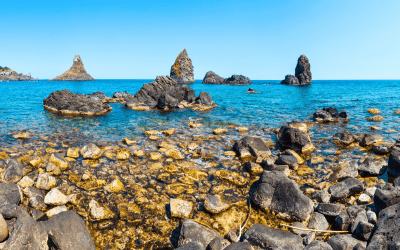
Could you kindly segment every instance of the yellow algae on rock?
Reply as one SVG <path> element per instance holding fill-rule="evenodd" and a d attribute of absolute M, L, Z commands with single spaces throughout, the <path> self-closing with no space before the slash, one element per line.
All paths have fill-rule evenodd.
<path fill-rule="evenodd" d="M 164 168 L 164 171 L 170 174 L 175 174 L 178 170 L 178 169 L 175 165 L 171 164 L 168 165 L 167 164 Z"/>
<path fill-rule="evenodd" d="M 87 181 L 81 181 L 76 183 L 76 184 L 78 187 L 88 191 L 93 190 L 99 189 L 99 188 L 103 187 L 106 182 L 105 180 L 91 180 Z"/>
<path fill-rule="evenodd" d="M 151 130 L 143 132 L 146 134 L 144 135 L 158 135 L 159 132 L 156 130 Z"/>
<path fill-rule="evenodd" d="M 242 223 L 244 222 L 247 216 L 248 212 L 247 208 L 243 207 L 238 207 L 234 206 L 226 211 L 215 215 L 213 217 L 216 223 L 218 223 L 218 227 L 219 231 L 220 232 L 224 235 L 228 234 L 229 231 L 238 232 Z"/>
<path fill-rule="evenodd" d="M 83 166 L 86 167 L 91 166 L 89 167 L 95 168 L 101 165 L 99 162 L 98 164 L 98 160 L 86 159 L 88 160 L 83 160 L 82 163 Z"/>
<path fill-rule="evenodd" d="M 151 152 L 150 155 L 150 159 L 154 161 L 157 161 L 161 159 L 162 157 L 162 155 L 158 153 L 154 152 Z"/>
<path fill-rule="evenodd" d="M 182 152 L 177 149 L 169 149 L 165 152 L 165 156 L 170 157 L 174 159 L 179 160 L 184 159 L 184 157 L 182 153 Z"/>
<path fill-rule="evenodd" d="M 0 160 L 3 160 L 8 158 L 8 154 L 4 152 L 0 152 Z"/>
<path fill-rule="evenodd" d="M 305 161 L 303 158 L 294 151 L 290 149 L 286 150 L 285 151 L 285 152 L 293 156 L 297 159 L 298 163 L 299 164 L 303 164 Z"/>
<path fill-rule="evenodd" d="M 117 149 L 117 153 L 116 158 L 119 160 L 125 160 L 129 159 L 130 155 L 130 151 L 126 149 L 122 148 L 118 150 Z"/>
<path fill-rule="evenodd" d="M 238 127 L 237 130 L 239 132 L 244 132 L 248 131 L 248 128 L 244 127 Z"/>
<path fill-rule="evenodd" d="M 400 110 L 397 110 L 393 112 L 396 114 L 400 114 Z"/>
<path fill-rule="evenodd" d="M 380 112 L 380 110 L 376 108 L 370 108 L 372 109 L 368 109 L 367 112 L 369 112 L 371 114 L 379 114 Z"/>
<path fill-rule="evenodd" d="M 62 150 L 57 150 L 53 148 L 46 148 L 46 152 L 49 153 L 54 153 L 59 152 Z"/>
<path fill-rule="evenodd" d="M 133 153 L 133 155 L 137 157 L 141 157 L 145 156 L 145 155 L 144 151 L 140 150 L 135 150 Z"/>
<path fill-rule="evenodd" d="M 44 163 L 42 158 L 41 157 L 37 157 L 39 158 L 36 158 L 30 161 L 29 164 L 35 168 L 39 168 L 40 164 L 43 163 Z"/>
<path fill-rule="evenodd" d="M 102 154 L 107 158 L 111 160 L 115 160 L 116 154 L 111 150 L 109 150 L 107 151 Z"/>
<path fill-rule="evenodd" d="M 175 128 L 171 128 L 167 130 L 163 130 L 162 133 L 166 135 L 173 135 L 175 132 L 176 131 Z"/>
<path fill-rule="evenodd" d="M 182 218 L 188 218 L 192 210 L 193 206 L 193 204 L 189 201 L 187 201 L 179 199 L 175 199 L 171 198 L 170 201 L 170 205 L 171 217 Z"/>
<path fill-rule="evenodd" d="M 308 125 L 306 123 L 294 122 L 292 123 L 291 124 L 290 122 L 289 127 L 296 128 L 303 132 L 308 133 Z"/>
<path fill-rule="evenodd" d="M 208 178 L 208 174 L 204 172 L 199 170 L 190 169 L 184 168 L 183 171 L 187 177 L 194 181 L 198 182 L 202 180 L 206 180 Z"/>
<path fill-rule="evenodd" d="M 27 139 L 31 136 L 30 135 L 28 131 L 22 131 L 17 134 L 12 136 L 16 139 Z"/>
<path fill-rule="evenodd" d="M 217 128 L 212 131 L 212 133 L 217 134 L 215 135 L 223 134 L 228 132 L 230 131 L 226 128 L 222 127 L 218 128 Z"/>
<path fill-rule="evenodd" d="M 179 195 L 188 190 L 190 186 L 188 185 L 183 184 L 179 183 L 173 183 L 175 184 L 170 184 L 165 187 L 167 194 L 172 195 Z"/>
<path fill-rule="evenodd" d="M 79 149 L 75 147 L 73 148 L 68 148 L 67 152 L 67 156 L 73 158 L 78 158 L 79 156 Z"/>
<path fill-rule="evenodd" d="M 91 218 L 94 220 L 102 220 L 109 219 L 113 218 L 115 214 L 106 206 L 100 206 L 98 202 L 94 200 L 91 200 L 89 204 L 89 209 Z"/>
<path fill-rule="evenodd" d="M 198 128 L 202 126 L 202 124 L 193 122 L 194 121 L 190 121 L 188 124 L 189 127 L 194 128 Z"/>
<path fill-rule="evenodd" d="M 102 153 L 101 151 L 95 144 L 91 143 L 85 146 L 81 149 L 81 153 L 83 157 L 83 158 L 88 159 L 96 159 L 100 158 Z"/>
<path fill-rule="evenodd" d="M 371 121 L 382 121 L 383 120 L 383 116 L 381 116 L 377 115 L 379 116 L 367 117 L 366 120 Z"/>
<path fill-rule="evenodd" d="M 80 175 L 74 174 L 69 174 L 68 180 L 73 184 L 74 184 L 79 181 L 80 181 L 81 177 Z"/>
<path fill-rule="evenodd" d="M 127 138 L 123 138 L 123 142 L 128 145 L 131 145 L 136 143 L 136 140 L 132 140 Z"/>
<path fill-rule="evenodd" d="M 140 216 L 141 212 L 140 208 L 137 204 L 131 203 L 125 204 L 127 203 L 120 203 L 122 204 L 118 204 L 119 215 L 122 220 L 126 220 L 130 222 L 141 222 L 142 220 Z"/>
<path fill-rule="evenodd" d="M 54 164 L 60 168 L 60 170 L 64 171 L 68 169 L 69 168 L 69 164 L 64 158 L 64 157 L 59 154 L 52 154 L 49 160 L 49 162 L 53 163 Z"/>
<path fill-rule="evenodd" d="M 115 179 L 113 182 L 103 188 L 106 190 L 113 193 L 118 192 L 120 192 L 124 190 L 125 188 L 124 184 L 118 179 Z"/>
<path fill-rule="evenodd" d="M 319 156 L 313 156 L 311 159 L 311 164 L 315 164 L 324 162 L 324 158 L 323 158 Z"/>
<path fill-rule="evenodd" d="M 192 108 L 193 111 L 208 111 L 214 108 L 214 106 L 202 106 L 204 105 Z"/>
<path fill-rule="evenodd" d="M 310 174 L 314 172 L 314 170 L 305 165 L 300 165 L 298 169 L 297 170 L 297 174 L 300 176 L 305 176 Z"/>
<path fill-rule="evenodd" d="M 56 147 L 58 144 L 51 142 L 47 142 L 47 145 L 51 147 Z"/>
<path fill-rule="evenodd" d="M 225 151 L 223 154 L 227 156 L 236 156 L 236 152 L 232 151 Z"/>
<path fill-rule="evenodd" d="M 238 186 L 242 186 L 246 184 L 247 184 L 248 180 L 236 172 L 225 170 L 217 170 L 214 174 L 215 177 L 225 181 L 227 181 Z"/>
<path fill-rule="evenodd" d="M 149 140 L 155 140 L 159 139 L 159 136 L 149 136 Z"/>
<path fill-rule="evenodd" d="M 140 105 L 132 107 L 132 110 L 139 111 L 147 111 L 152 109 L 148 106 L 145 106 Z"/>
<path fill-rule="evenodd" d="M 28 163 L 29 163 L 30 159 L 28 155 L 25 155 L 25 156 L 18 158 L 18 160 L 21 164 Z"/>

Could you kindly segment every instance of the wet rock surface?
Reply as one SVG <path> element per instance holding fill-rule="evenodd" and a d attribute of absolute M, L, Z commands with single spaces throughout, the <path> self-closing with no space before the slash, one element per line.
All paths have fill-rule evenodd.
<path fill-rule="evenodd" d="M 314 120 L 318 122 L 332 122 L 347 121 L 347 113 L 343 110 L 339 113 L 337 108 L 334 108 L 330 107 L 328 108 L 324 108 L 321 110 L 317 110 L 313 115 Z M 339 134 L 338 136 L 342 137 L 344 142 L 347 142 L 351 140 L 351 138 L 349 134 L 344 133 L 341 135 Z"/>
<path fill-rule="evenodd" d="M 94 81 L 95 79 L 90 76 L 86 71 L 84 67 L 83 63 L 79 55 L 78 55 L 74 57 L 73 64 L 70 69 L 65 72 L 61 75 L 49 80 L 50 81 Z"/>
<path fill-rule="evenodd" d="M 56 91 L 51 93 L 48 97 L 43 100 L 43 105 L 45 109 L 55 113 L 59 113 L 65 115 L 101 115 L 111 111 L 112 108 L 108 105 L 98 100 L 94 100 L 87 96 L 79 94 L 75 94 L 68 90 L 64 90 L 60 91 Z"/>
<path fill-rule="evenodd" d="M 309 153 L 314 150 L 314 147 L 309 136 L 304 132 L 299 130 L 299 129 L 287 126 L 282 126 L 284 127 L 281 127 L 277 135 L 277 140 L 282 149 L 291 149 L 297 152 L 298 153 Z"/>

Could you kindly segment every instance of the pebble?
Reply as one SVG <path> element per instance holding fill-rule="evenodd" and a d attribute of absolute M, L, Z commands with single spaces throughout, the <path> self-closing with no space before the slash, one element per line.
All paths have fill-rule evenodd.
<path fill-rule="evenodd" d="M 34 181 L 28 176 L 24 176 L 17 184 L 18 185 L 23 189 L 27 187 L 33 186 L 34 185 Z"/>
<path fill-rule="evenodd" d="M 170 205 L 171 217 L 182 218 L 188 218 L 192 210 L 193 205 L 192 204 L 191 202 L 179 199 L 175 199 L 171 198 L 170 201 Z"/>
<path fill-rule="evenodd" d="M 62 192 L 57 189 L 59 188 L 53 188 L 47 193 L 44 199 L 44 202 L 48 205 L 53 205 L 58 206 L 65 205 L 68 201 L 68 200 L 67 196 L 62 193 Z"/>
<path fill-rule="evenodd" d="M 37 188 L 40 189 L 45 190 L 49 190 L 55 187 L 56 185 L 56 178 L 46 173 L 41 173 L 40 175 L 39 173 L 38 179 L 36 185 Z"/>
<path fill-rule="evenodd" d="M 68 210 L 66 206 L 64 204 L 63 206 L 59 206 L 51 209 L 46 212 L 46 214 L 48 217 L 49 218 L 50 218 L 55 215 L 57 214 Z"/>
<path fill-rule="evenodd" d="M 371 202 L 371 200 L 370 196 L 364 193 L 360 195 L 358 199 L 358 202 L 367 204 Z"/>

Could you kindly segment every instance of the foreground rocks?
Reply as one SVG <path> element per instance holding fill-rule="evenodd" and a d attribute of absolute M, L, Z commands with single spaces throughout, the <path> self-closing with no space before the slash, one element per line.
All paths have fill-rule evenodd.
<path fill-rule="evenodd" d="M 192 62 L 187 53 L 186 49 L 184 49 L 178 56 L 175 61 L 171 68 L 170 77 L 175 81 L 180 84 L 183 83 L 195 83 L 194 78 L 193 67 Z"/>
<path fill-rule="evenodd" d="M 164 109 L 191 107 L 197 108 L 212 107 L 214 106 L 214 102 L 209 94 L 202 91 L 198 97 L 195 96 L 195 91 L 186 85 L 182 86 L 178 85 L 171 77 L 165 76 L 158 76 L 155 81 L 144 85 L 134 96 L 133 98 L 127 100 L 126 105 L 127 107 L 131 107 L 135 110 Z"/>
<path fill-rule="evenodd" d="M 298 59 L 298 60 L 295 71 L 295 76 L 291 75 L 289 75 L 285 76 L 285 79 L 279 84 L 292 85 L 307 85 L 311 84 L 312 76 L 310 68 L 310 64 L 308 59 L 305 55 L 301 55 Z"/>
<path fill-rule="evenodd" d="M 312 152 L 315 148 L 311 141 L 311 140 L 307 133 L 304 132 L 296 128 L 291 127 L 287 126 L 282 126 L 279 131 L 277 135 L 277 140 L 282 149 L 291 149 L 297 152 L 297 153 L 301 153 L 306 154 Z"/>
<path fill-rule="evenodd" d="M 102 115 L 112 110 L 112 109 L 109 105 L 104 103 L 99 100 L 95 100 L 85 95 L 79 94 L 75 94 L 68 90 L 64 90 L 52 92 L 47 98 L 43 99 L 43 105 L 45 109 L 55 113 L 59 113 L 65 115 L 83 115 L 87 116 L 98 115 Z"/>
<path fill-rule="evenodd" d="M 79 55 L 76 55 L 73 60 L 73 64 L 70 69 L 65 72 L 61 75 L 49 80 L 50 81 L 94 81 L 95 79 L 90 76 L 86 71 Z"/>

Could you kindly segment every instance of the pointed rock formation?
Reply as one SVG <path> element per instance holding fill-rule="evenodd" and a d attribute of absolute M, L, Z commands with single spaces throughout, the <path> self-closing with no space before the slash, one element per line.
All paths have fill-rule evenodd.
<path fill-rule="evenodd" d="M 61 75 L 49 80 L 50 81 L 94 81 L 95 79 L 90 76 L 86 71 L 79 55 L 76 55 L 74 58 L 73 64 L 69 70 L 65 72 Z"/>
<path fill-rule="evenodd" d="M 179 55 L 176 59 L 174 64 L 173 64 L 171 68 L 170 77 L 178 83 L 194 83 L 194 77 L 192 61 L 191 60 L 188 56 L 186 49 L 184 49 Z"/>
<path fill-rule="evenodd" d="M 223 84 L 224 78 L 218 75 L 212 71 L 208 71 L 205 76 L 202 83 L 205 84 Z"/>
<path fill-rule="evenodd" d="M 310 64 L 308 59 L 305 55 L 301 55 L 298 59 L 297 65 L 295 71 L 295 76 L 291 75 L 286 75 L 285 79 L 281 81 L 281 83 L 279 84 L 292 85 L 307 85 L 311 84 L 312 76 L 310 68 Z"/>

